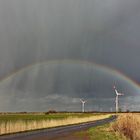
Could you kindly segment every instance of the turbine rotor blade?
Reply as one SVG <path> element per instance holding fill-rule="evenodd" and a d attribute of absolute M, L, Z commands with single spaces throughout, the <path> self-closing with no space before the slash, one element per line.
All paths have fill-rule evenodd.
<path fill-rule="evenodd" d="M 121 93 L 118 93 L 119 96 L 120 94 L 120 96 L 125 94 Z"/>

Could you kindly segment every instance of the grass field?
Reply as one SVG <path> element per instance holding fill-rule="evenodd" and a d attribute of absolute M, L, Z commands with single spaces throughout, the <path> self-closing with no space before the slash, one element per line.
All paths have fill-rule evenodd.
<path fill-rule="evenodd" d="M 115 134 L 114 132 L 110 130 L 110 125 L 108 124 L 106 125 L 105 125 L 94 128 L 89 129 L 89 133 L 91 140 L 97 139 L 98 140 L 123 140 L 120 136 Z"/>
<path fill-rule="evenodd" d="M 88 134 L 88 137 L 90 137 L 90 140 L 121 140 L 140 140 L 140 114 L 130 113 L 123 113 L 119 115 L 116 121 L 110 124 L 105 125 L 89 129 L 86 133 Z"/>
<path fill-rule="evenodd" d="M 49 114 L 45 115 L 41 114 L 10 114 L 0 115 L 0 135 L 5 134 L 19 132 L 33 130 L 47 128 L 60 126 L 64 125 L 68 125 L 73 124 L 85 122 L 102 119 L 106 118 L 110 116 L 110 114 L 86 113 L 56 113 L 54 114 Z"/>
<path fill-rule="evenodd" d="M 97 120 L 106 118 L 112 115 L 112 114 L 92 113 L 56 113 L 54 114 L 8 114 L 0 115 L 0 135 L 25 131 L 48 128 L 54 127 L 79 123 Z M 91 140 L 140 140 L 140 114 L 128 113 L 122 113 L 121 115 L 120 113 L 116 121 L 110 124 L 105 125 L 93 128 L 90 129 L 85 132 L 80 132 L 76 134 L 80 136 L 81 137 L 86 134 L 90 139 Z"/>
<path fill-rule="evenodd" d="M 0 115 L 0 121 L 10 121 L 25 120 L 50 120 L 55 119 L 53 120 L 59 119 L 63 119 L 67 118 L 71 116 L 72 117 L 81 117 L 79 118 L 84 117 L 88 117 L 93 116 L 93 114 L 91 113 L 56 113 L 52 114 L 45 114 L 47 115 L 43 114 L 8 114 Z M 97 113 L 95 114 L 94 114 L 94 116 L 99 115 L 101 115 Z"/>
<path fill-rule="evenodd" d="M 119 116 L 118 117 L 116 121 L 109 124 L 104 125 L 92 128 L 86 131 L 82 131 L 75 134 L 81 138 L 85 136 L 85 135 L 87 136 L 89 140 L 140 140 L 140 114 L 138 113 L 121 113 L 117 115 Z"/>
<path fill-rule="evenodd" d="M 75 134 L 75 136 L 77 136 L 82 139 L 85 135 L 87 136 L 89 140 L 124 140 L 123 138 L 118 135 L 113 131 L 111 131 L 110 126 L 110 124 L 107 124 L 105 125 L 92 128 L 90 128 L 90 129 L 86 131 L 82 131 Z"/>

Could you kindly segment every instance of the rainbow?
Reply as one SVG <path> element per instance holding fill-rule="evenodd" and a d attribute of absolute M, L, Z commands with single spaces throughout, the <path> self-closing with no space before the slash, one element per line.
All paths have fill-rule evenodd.
<path fill-rule="evenodd" d="M 104 72 L 108 73 L 113 76 L 115 76 L 121 79 L 122 79 L 132 86 L 139 91 L 140 91 L 140 87 L 138 83 L 137 83 L 133 80 L 124 74 L 117 70 L 112 68 L 110 68 L 106 66 L 98 64 L 94 62 L 85 61 L 79 60 L 47 60 L 49 61 L 36 62 L 26 66 L 22 68 L 15 71 L 14 71 L 6 76 L 0 80 L 0 84 L 9 80 L 18 74 L 22 74 L 21 73 L 26 71 L 32 68 L 37 66 L 39 67 L 43 65 L 64 64 L 79 64 L 83 65 L 90 66 L 94 67 Z"/>

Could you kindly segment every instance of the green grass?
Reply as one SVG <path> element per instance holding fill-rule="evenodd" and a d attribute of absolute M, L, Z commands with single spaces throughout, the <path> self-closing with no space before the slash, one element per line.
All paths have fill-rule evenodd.
<path fill-rule="evenodd" d="M 105 126 L 101 126 L 89 129 L 89 133 L 90 137 L 91 140 L 120 140 L 119 136 L 118 136 L 114 133 L 110 131 L 109 131 L 108 127 L 109 129 L 109 125 L 103 125 Z"/>
<path fill-rule="evenodd" d="M 64 119 L 70 117 L 77 117 L 81 118 L 84 117 L 88 117 L 97 115 L 101 115 L 100 114 L 92 113 L 57 113 L 53 114 L 45 114 L 47 115 L 43 114 L 39 115 L 41 114 L 8 114 L 0 115 L 0 122 L 3 121 L 14 121 L 21 120 L 25 121 L 32 120 L 50 120 L 54 119 L 55 120 L 60 119 Z"/>
<path fill-rule="evenodd" d="M 92 128 L 91 128 L 85 132 L 86 131 L 79 132 L 75 135 L 79 135 L 82 139 L 82 136 L 86 135 L 84 134 L 86 133 L 90 139 L 91 140 L 124 140 L 118 135 L 117 135 L 113 132 L 109 130 L 110 125 L 108 124 L 106 125 L 100 126 Z"/>

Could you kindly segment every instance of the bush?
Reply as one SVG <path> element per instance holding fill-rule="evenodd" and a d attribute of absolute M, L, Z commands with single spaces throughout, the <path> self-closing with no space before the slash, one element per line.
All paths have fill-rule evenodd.
<path fill-rule="evenodd" d="M 57 113 L 58 112 L 54 110 L 50 110 L 44 114 L 48 115 L 47 114 Z"/>

